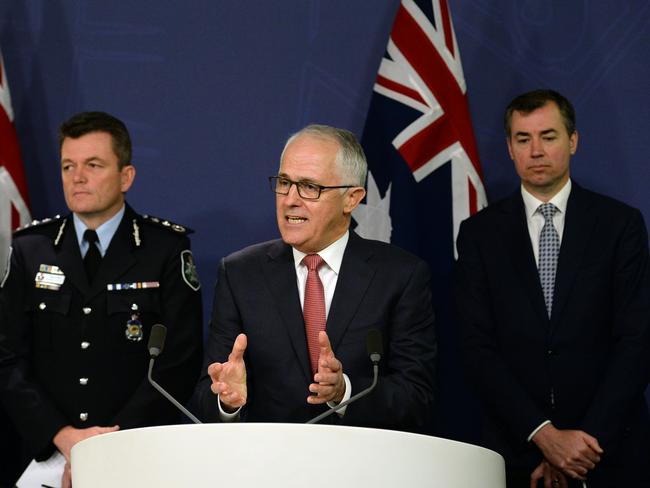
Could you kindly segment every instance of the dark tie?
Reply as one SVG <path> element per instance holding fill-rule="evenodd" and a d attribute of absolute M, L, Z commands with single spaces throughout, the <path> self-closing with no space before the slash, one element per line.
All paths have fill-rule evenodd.
<path fill-rule="evenodd" d="M 538 211 L 544 216 L 545 222 L 540 234 L 538 271 L 548 315 L 549 319 L 551 316 L 556 272 L 560 247 L 560 242 L 559 235 L 553 224 L 553 216 L 558 209 L 552 203 L 546 203 L 538 206 Z"/>
<path fill-rule="evenodd" d="M 325 330 L 326 320 L 326 314 L 324 294 L 324 288 L 319 276 L 318 269 L 324 262 L 323 258 L 315 253 L 304 257 L 302 262 L 308 267 L 308 273 L 305 287 L 305 291 L 303 311 L 306 333 L 312 371 L 315 375 L 318 369 L 318 362 L 320 350 L 318 339 L 319 331 Z"/>
<path fill-rule="evenodd" d="M 84 266 L 87 278 L 89 283 L 92 283 L 102 259 L 100 252 L 96 244 L 98 237 L 95 230 L 87 229 L 84 233 L 84 239 L 88 242 L 89 246 L 88 250 L 84 258 Z"/>

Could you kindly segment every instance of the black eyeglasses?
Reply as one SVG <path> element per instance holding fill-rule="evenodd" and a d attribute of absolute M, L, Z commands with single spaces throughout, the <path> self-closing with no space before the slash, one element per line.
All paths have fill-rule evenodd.
<path fill-rule="evenodd" d="M 271 189 L 275 194 L 286 195 L 289 193 L 291 186 L 295 184 L 300 197 L 306 200 L 315 200 L 319 199 L 322 192 L 331 189 L 352 188 L 358 185 L 327 186 L 305 181 L 294 181 L 284 177 L 278 176 L 270 176 L 269 179 Z"/>

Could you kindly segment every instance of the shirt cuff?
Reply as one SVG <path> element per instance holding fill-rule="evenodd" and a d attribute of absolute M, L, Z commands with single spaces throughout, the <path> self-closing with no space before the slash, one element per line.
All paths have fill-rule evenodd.
<path fill-rule="evenodd" d="M 533 430 L 529 436 L 528 435 L 527 441 L 530 442 L 537 432 L 541 430 L 542 428 L 548 424 L 552 423 L 551 422 L 550 420 L 545 420 L 547 421 L 542 422 L 538 427 Z"/>
<path fill-rule="evenodd" d="M 345 383 L 345 388 L 344 395 L 341 402 L 327 402 L 327 407 L 334 408 L 341 403 L 347 401 L 351 396 L 351 383 L 348 376 L 344 372 L 343 376 Z M 347 405 L 336 412 L 342 418 L 347 408 Z"/>
<path fill-rule="evenodd" d="M 231 413 L 226 412 L 222 407 L 220 400 L 219 395 L 217 397 L 217 401 L 219 412 L 219 417 L 221 421 L 226 423 L 230 422 L 234 422 L 239 420 L 239 415 L 241 410 L 241 406 L 235 411 Z"/>

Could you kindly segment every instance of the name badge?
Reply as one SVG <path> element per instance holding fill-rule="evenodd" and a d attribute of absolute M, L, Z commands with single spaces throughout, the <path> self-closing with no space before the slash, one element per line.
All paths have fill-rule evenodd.
<path fill-rule="evenodd" d="M 65 276 L 58 266 L 41 264 L 35 278 L 35 287 L 37 288 L 54 290 L 58 291 L 65 281 Z"/>

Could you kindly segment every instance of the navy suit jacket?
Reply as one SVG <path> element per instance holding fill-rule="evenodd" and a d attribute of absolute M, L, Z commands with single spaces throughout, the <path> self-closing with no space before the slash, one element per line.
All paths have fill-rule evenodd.
<path fill-rule="evenodd" d="M 638 460 L 650 458 L 648 445 L 649 421 L 644 391 L 648 381 L 650 350 L 650 303 L 648 287 L 648 237 L 640 212 L 614 200 L 583 189 L 574 183 L 567 206 L 555 287 L 552 319 L 548 318 L 528 230 L 521 192 L 492 205 L 462 223 L 457 243 L 459 255 L 455 293 L 468 374 L 485 406 L 484 439 L 486 446 L 503 454 L 508 466 L 533 469 L 541 460 L 541 453 L 526 437 L 547 418 L 559 429 L 581 429 L 596 437 L 605 451 L 603 460 L 590 479 L 601 475 L 628 456 Z"/>
<path fill-rule="evenodd" d="M 420 259 L 391 245 L 363 239 L 350 232 L 326 326 L 333 350 L 357 393 L 371 383 L 372 369 L 366 350 L 366 336 L 370 328 L 378 329 L 383 333 L 384 349 L 378 386 L 369 396 L 349 406 L 341 420 L 336 414 L 329 417 L 329 422 L 409 430 L 422 430 L 433 409 L 433 373 L 436 347 L 428 265 Z M 304 422 L 322 412 L 326 407 L 308 405 L 308 385 L 313 382 L 310 366 L 302 312 L 298 292 L 292 248 L 278 239 L 252 246 L 227 257 L 221 262 L 214 300 L 214 306 L 206 349 L 205 372 L 209 363 L 226 361 L 236 336 L 243 331 L 249 339 L 245 358 L 247 373 L 248 400 L 240 415 L 243 421 Z M 209 420 L 218 419 L 216 397 L 210 391 L 210 379 L 206 373 L 197 387 L 203 417 Z"/>

